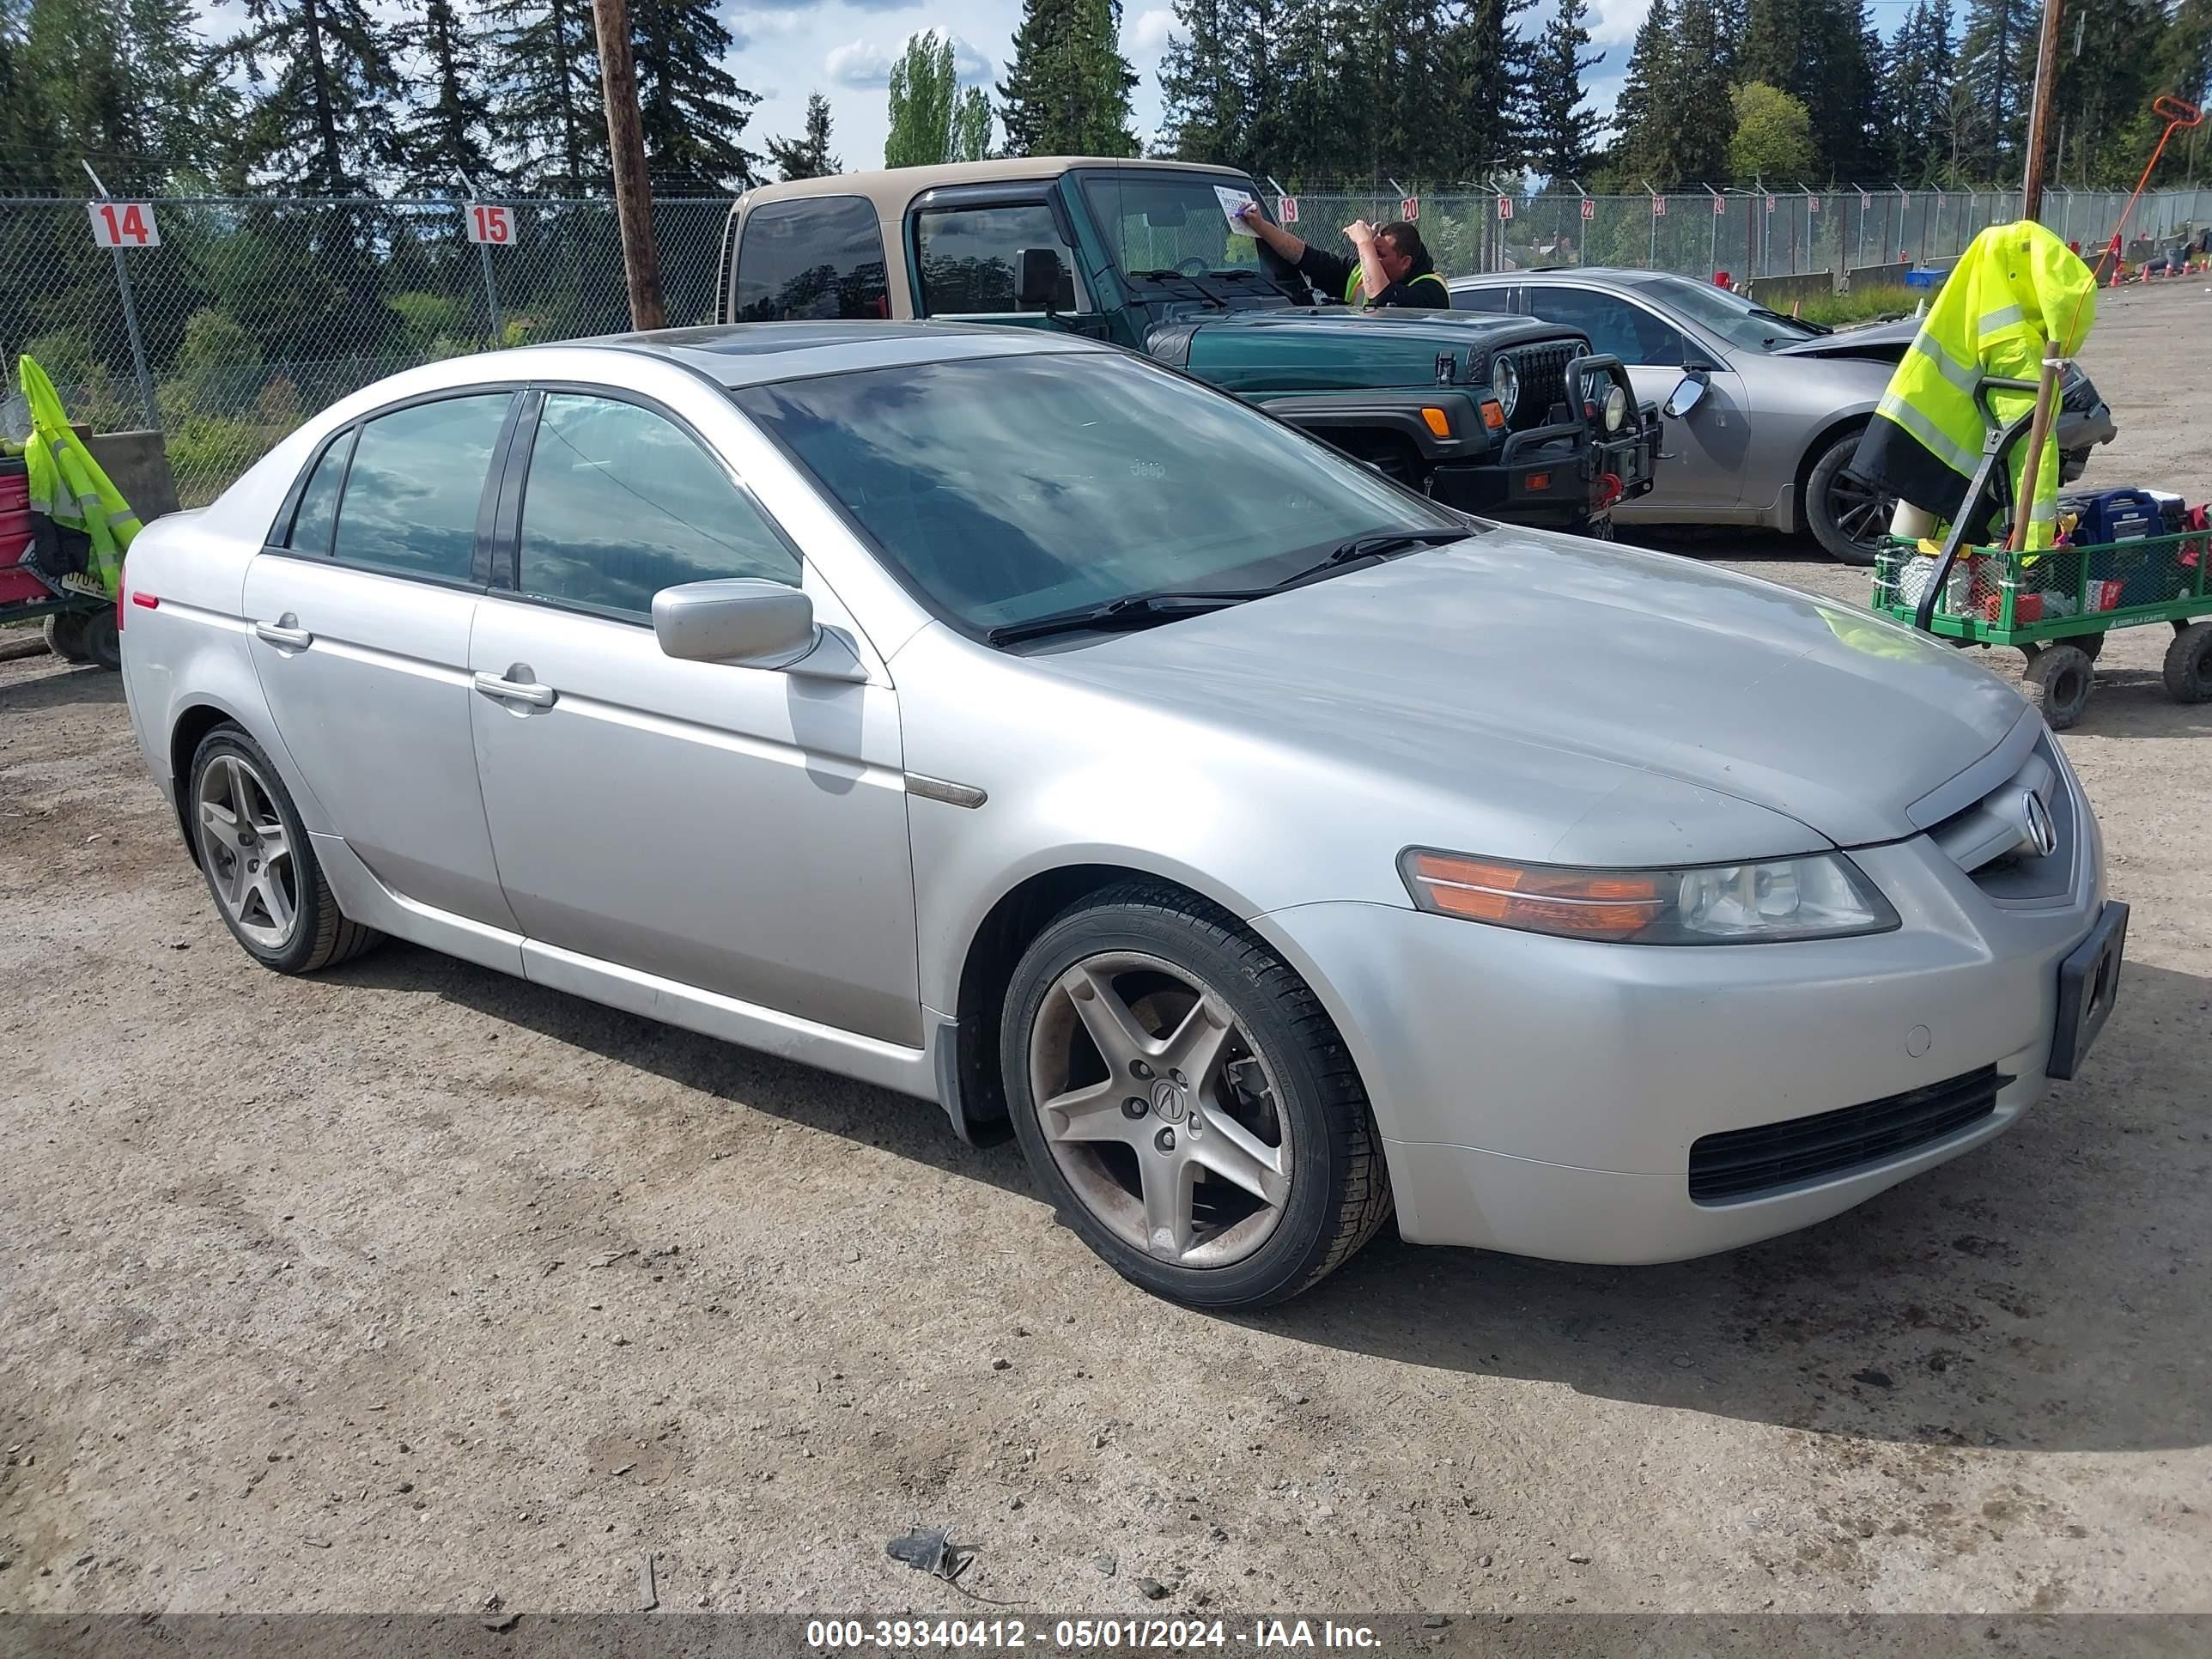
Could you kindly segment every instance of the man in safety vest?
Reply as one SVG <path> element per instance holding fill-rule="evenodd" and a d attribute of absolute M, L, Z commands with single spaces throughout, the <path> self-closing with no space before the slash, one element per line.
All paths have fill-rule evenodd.
<path fill-rule="evenodd" d="M 2045 340 L 2055 339 L 2066 357 L 2077 354 L 2094 321 L 2096 278 L 2057 236 L 2033 221 L 1986 228 L 1977 236 L 1941 289 L 1884 392 L 1850 468 L 1861 478 L 1947 521 L 1957 516 L 1984 449 L 1986 425 L 1973 393 L 1982 376 L 2033 381 L 2039 377 Z M 2060 459 L 2056 444 L 2046 444 L 2035 479 L 2023 481 L 2027 447 L 2025 436 L 2012 447 L 2009 459 L 2014 512 L 2027 514 L 2026 550 L 2048 549 L 2055 540 Z M 1987 400 L 2000 422 L 2010 422 L 2033 408 L 2033 392 L 1991 392 Z"/>
<path fill-rule="evenodd" d="M 1268 220 L 1254 202 L 1239 210 L 1238 221 L 1265 245 L 1295 267 L 1321 294 L 1341 297 L 1345 304 L 1367 307 L 1449 309 L 1450 293 L 1435 268 L 1416 226 L 1405 221 L 1375 228 L 1362 218 L 1344 229 L 1357 255 L 1350 259 L 1312 246 L 1293 234 Z"/>

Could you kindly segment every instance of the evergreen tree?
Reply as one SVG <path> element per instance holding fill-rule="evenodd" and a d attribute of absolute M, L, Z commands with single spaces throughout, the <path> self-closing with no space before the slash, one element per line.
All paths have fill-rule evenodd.
<path fill-rule="evenodd" d="M 768 159 L 775 164 L 783 182 L 831 176 L 842 171 L 842 162 L 830 151 L 831 118 L 826 98 L 817 91 L 809 93 L 803 135 L 798 138 L 772 137 L 767 141 Z"/>
<path fill-rule="evenodd" d="M 453 0 L 423 0 L 422 43 L 428 72 L 426 83 L 410 100 L 410 108 L 398 134 L 409 187 L 445 189 L 453 186 L 456 174 L 475 182 L 498 175 L 490 155 L 491 122 L 486 80 L 477 38 L 455 13 Z"/>
<path fill-rule="evenodd" d="M 78 159 L 91 159 L 112 191 L 151 192 L 178 173 L 204 174 L 227 149 L 235 99 L 211 71 L 210 53 L 193 32 L 194 9 L 186 0 L 37 0 L 0 10 L 0 46 L 13 87 L 0 101 L 0 162 L 9 176 L 72 192 L 87 185 Z"/>
<path fill-rule="evenodd" d="M 220 61 L 242 66 L 252 99 L 239 137 L 241 158 L 250 174 L 284 185 L 307 197 L 363 194 L 400 155 L 387 110 L 403 89 L 388 33 L 366 0 L 243 0 L 249 27 L 220 48 Z"/>
<path fill-rule="evenodd" d="M 1436 0 L 1400 0 L 1402 19 L 1395 31 L 1403 46 L 1393 55 L 1385 42 L 1384 79 L 1399 94 L 1387 107 L 1397 117 L 1381 134 L 1385 161 L 1419 177 L 1462 178 L 1519 170 L 1529 145 L 1528 94 L 1534 46 L 1521 35 L 1517 21 L 1532 0 L 1467 0 L 1455 17 L 1446 23 Z M 1423 95 L 1423 83 L 1431 80 L 1440 60 L 1448 98 L 1439 108 Z"/>
<path fill-rule="evenodd" d="M 1669 91 L 1675 76 L 1677 45 L 1670 0 L 1652 0 L 1633 40 L 1626 76 L 1614 111 L 1614 157 L 1623 173 L 1622 185 L 1632 189 L 1640 180 L 1670 175 L 1680 138 L 1674 127 L 1680 109 Z"/>
<path fill-rule="evenodd" d="M 1179 31 L 1164 54 L 1158 77 L 1164 112 L 1161 151 L 1170 156 L 1249 169 L 1256 161 L 1250 149 L 1249 112 L 1233 62 L 1232 39 L 1242 9 L 1238 0 L 1173 0 Z M 1323 9 L 1316 4 L 1306 9 L 1318 18 Z"/>
<path fill-rule="evenodd" d="M 1683 182 L 1696 183 L 1726 176 L 1733 125 L 1727 64 L 1713 0 L 1681 0 L 1676 22 L 1675 73 L 1669 89 L 1673 109 L 1669 124 L 1676 137 L 1675 164 L 1664 179 L 1654 175 L 1652 183 L 1660 186 Z"/>
<path fill-rule="evenodd" d="M 1135 155 L 1139 149 L 1131 126 L 1130 92 L 1138 79 L 1118 46 L 1120 0 L 1026 0 L 1005 81 L 998 86 L 1008 155 Z"/>
<path fill-rule="evenodd" d="M 491 0 L 483 11 L 498 73 L 494 87 L 495 128 L 501 147 L 514 158 L 519 173 L 532 182 L 562 193 L 576 193 L 607 176 L 604 110 L 591 0 Z"/>
<path fill-rule="evenodd" d="M 1913 183 L 1936 178 L 1947 160 L 1950 94 L 1954 71 L 1948 0 L 1918 0 L 1885 52 L 1881 66 L 1882 106 L 1887 128 L 1880 149 L 1881 172 L 1887 177 Z"/>
<path fill-rule="evenodd" d="M 1589 43 L 1586 0 L 1562 0 L 1536 44 L 1529 85 L 1529 158 L 1533 165 L 1554 182 L 1576 179 L 1587 170 L 1601 120 L 1595 112 L 1586 108 L 1583 75 L 1603 62 L 1603 53 L 1583 54 Z"/>
<path fill-rule="evenodd" d="M 1993 179 L 2015 172 L 2024 134 L 2025 116 L 2033 78 L 2039 8 L 2034 0 L 1968 0 L 1959 52 L 1958 76 L 1975 114 L 1975 131 L 1960 161 L 1972 176 Z"/>
<path fill-rule="evenodd" d="M 753 165 L 761 158 L 743 147 L 743 134 L 758 96 L 739 84 L 722 65 L 734 46 L 732 33 L 720 21 L 714 0 L 631 0 L 629 9 L 639 94 L 640 120 L 648 164 L 654 177 L 681 189 L 715 191 L 745 188 L 757 181 Z"/>
<path fill-rule="evenodd" d="M 911 36 L 890 72 L 889 86 L 889 128 L 884 145 L 885 167 L 939 165 L 949 159 L 957 80 L 950 35 L 940 29 Z"/>

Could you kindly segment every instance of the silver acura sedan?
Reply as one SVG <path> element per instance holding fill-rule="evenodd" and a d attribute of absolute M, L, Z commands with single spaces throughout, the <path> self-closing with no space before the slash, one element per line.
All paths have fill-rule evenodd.
<path fill-rule="evenodd" d="M 122 654 L 136 733 L 232 933 L 258 962 L 290 974 L 330 966 L 388 933 L 566 991 L 936 1101 L 966 1139 L 1016 1134 L 1042 1191 L 1112 1267 L 1157 1293 L 1218 1308 L 1287 1297 L 1340 1265 L 1395 1212 L 1407 1238 L 1589 1261 L 1642 1263 L 1717 1251 L 1820 1220 L 2004 1131 L 2074 1066 L 2112 1002 L 2126 910 L 2106 901 L 2097 825 L 2038 714 L 1991 676 L 1884 620 L 1679 559 L 1468 520 L 1408 493 L 1267 416 L 1141 358 L 1060 334 L 863 322 L 671 332 L 462 358 L 398 374 L 317 416 L 208 508 L 150 526 L 130 557 Z"/>

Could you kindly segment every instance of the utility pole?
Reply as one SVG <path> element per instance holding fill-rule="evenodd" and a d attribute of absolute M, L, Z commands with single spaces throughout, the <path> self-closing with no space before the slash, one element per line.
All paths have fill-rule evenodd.
<path fill-rule="evenodd" d="M 2056 63 L 2063 0 L 2044 0 L 2036 69 L 2026 141 L 2026 155 L 2021 217 L 2025 220 L 2039 219 L 2044 187 L 2051 109 L 2055 100 Z"/>
<path fill-rule="evenodd" d="M 663 328 L 666 321 L 656 246 L 653 235 L 650 186 L 647 170 L 626 0 L 592 0 L 603 84 L 605 110 L 615 195 L 633 327 L 641 331 Z"/>

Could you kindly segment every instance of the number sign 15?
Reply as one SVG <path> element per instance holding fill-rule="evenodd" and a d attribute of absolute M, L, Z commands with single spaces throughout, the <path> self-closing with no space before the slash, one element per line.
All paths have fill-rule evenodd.
<path fill-rule="evenodd" d="M 474 243 L 502 246 L 509 244 L 514 240 L 514 227 L 510 208 L 505 205 L 471 203 L 466 210 L 469 240 Z"/>

